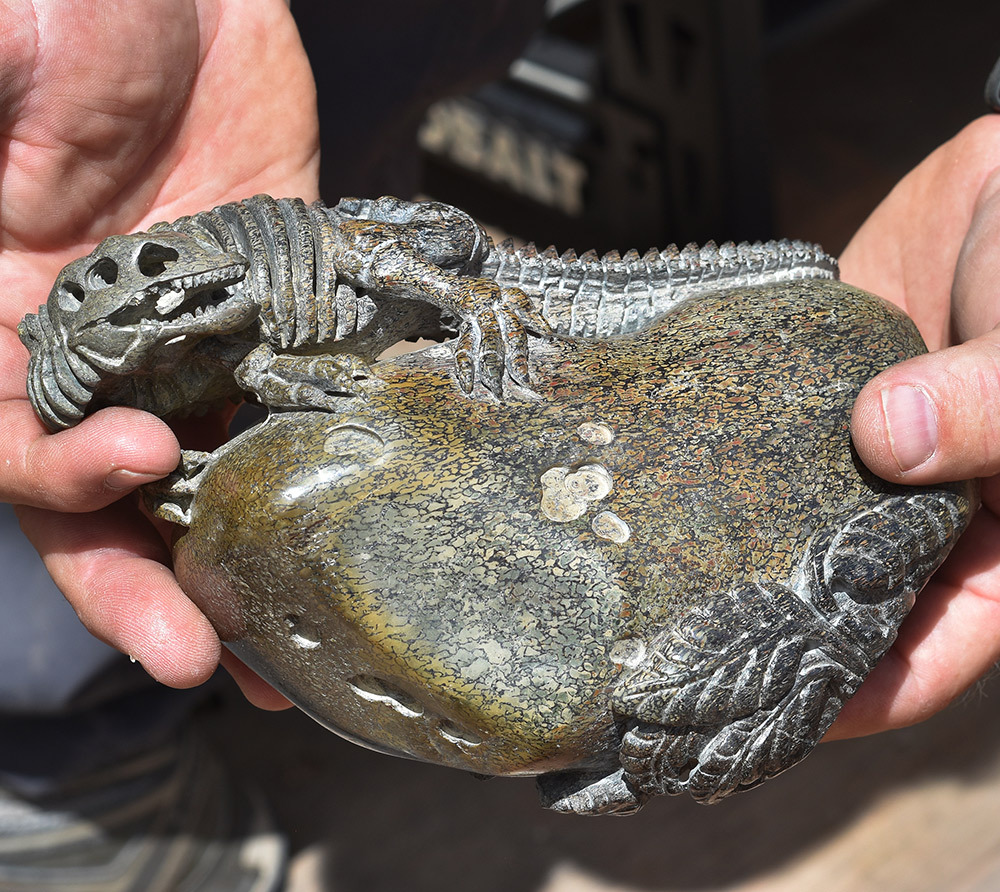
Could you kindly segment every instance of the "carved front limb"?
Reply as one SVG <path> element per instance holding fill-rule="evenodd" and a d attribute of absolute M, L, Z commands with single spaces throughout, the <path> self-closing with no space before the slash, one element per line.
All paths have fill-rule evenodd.
<path fill-rule="evenodd" d="M 459 384 L 466 393 L 471 391 L 477 379 L 499 398 L 502 394 L 505 371 L 518 385 L 529 386 L 527 331 L 532 329 L 541 333 L 550 333 L 550 328 L 526 294 L 518 288 L 502 288 L 490 279 L 465 275 L 441 268 L 422 258 L 414 248 L 403 244 L 390 251 L 380 251 L 371 263 L 362 285 L 383 295 L 424 299 L 460 320 L 459 334 L 455 342 L 456 372 Z"/>
<path fill-rule="evenodd" d="M 192 450 L 181 450 L 181 460 L 177 468 L 165 478 L 143 486 L 141 491 L 146 508 L 156 517 L 184 526 L 190 526 L 192 501 L 212 460 L 212 453 Z"/>

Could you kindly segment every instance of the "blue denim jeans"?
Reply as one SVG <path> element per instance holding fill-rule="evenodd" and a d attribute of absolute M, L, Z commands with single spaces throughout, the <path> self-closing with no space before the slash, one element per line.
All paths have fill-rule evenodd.
<path fill-rule="evenodd" d="M 172 735 L 205 694 L 191 691 L 174 691 L 154 683 L 139 666 L 98 640 L 84 628 L 47 573 L 42 562 L 20 530 L 12 506 L 0 502 L 0 733 L 0 784 L 5 775 L 42 782 L 98 768 L 159 744 Z"/>

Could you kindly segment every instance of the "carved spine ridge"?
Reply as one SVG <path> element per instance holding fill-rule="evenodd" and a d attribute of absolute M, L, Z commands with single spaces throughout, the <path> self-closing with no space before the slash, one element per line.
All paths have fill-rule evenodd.
<path fill-rule="evenodd" d="M 692 243 L 680 248 L 674 244 L 660 251 L 652 249 L 641 256 L 633 248 L 623 256 L 612 250 L 602 256 L 591 250 L 577 256 L 572 250 L 560 255 L 552 248 L 540 253 L 532 243 L 517 249 L 509 239 L 493 248 L 484 266 L 502 287 L 517 286 L 533 294 L 547 320 L 559 334 L 581 337 L 604 336 L 636 332 L 693 294 L 717 288 L 756 285 L 807 278 L 837 279 L 837 261 L 815 244 L 790 240 L 718 245 L 710 241 L 701 247 Z"/>

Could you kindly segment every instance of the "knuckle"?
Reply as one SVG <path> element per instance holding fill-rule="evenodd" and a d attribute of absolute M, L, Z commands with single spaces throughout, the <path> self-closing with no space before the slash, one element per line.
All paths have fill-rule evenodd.
<path fill-rule="evenodd" d="M 943 461 L 960 473 L 972 476 L 990 475 L 1000 471 L 1000 345 L 991 338 L 983 338 L 946 352 L 938 387 L 933 388 L 935 406 L 939 417 Z"/>

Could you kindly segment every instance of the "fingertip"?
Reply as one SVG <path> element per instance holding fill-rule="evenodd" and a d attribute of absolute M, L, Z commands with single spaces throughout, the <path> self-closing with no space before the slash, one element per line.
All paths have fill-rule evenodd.
<path fill-rule="evenodd" d="M 191 688 L 208 680 L 218 667 L 221 646 L 218 635 L 205 615 L 183 592 L 168 565 L 169 554 L 160 536 L 130 503 L 122 502 L 86 515 L 59 513 L 21 506 L 17 512 L 23 531 L 45 560 L 46 568 L 90 633 L 140 663 L 152 678 L 170 687 Z"/>
<path fill-rule="evenodd" d="M 176 467 L 180 459 L 180 447 L 174 434 L 164 421 L 147 413 L 128 408 L 108 408 L 85 419 L 77 426 L 52 434 L 38 434 L 24 446 L 23 478 L 15 501 L 55 510 L 76 512 L 98 510 L 141 484 L 165 477 Z"/>
<path fill-rule="evenodd" d="M 201 685 L 213 675 L 220 661 L 221 645 L 217 634 L 205 616 L 179 589 L 171 572 L 164 566 L 150 562 L 128 562 L 118 572 L 108 571 L 90 580 L 92 588 L 85 599 L 75 597 L 77 611 L 85 625 L 93 632 L 140 664 L 153 679 L 170 687 L 184 689 Z"/>
<path fill-rule="evenodd" d="M 887 389 L 880 376 L 863 387 L 854 405 L 851 420 L 851 433 L 854 445 L 860 459 L 871 471 L 880 477 L 890 480 L 900 480 L 904 473 L 893 453 L 888 427 L 886 422 L 884 393 Z"/>
<path fill-rule="evenodd" d="M 207 622 L 186 618 L 173 617 L 173 622 L 169 624 L 147 623 L 151 617 L 147 614 L 129 655 L 139 662 L 154 679 L 167 686 L 180 689 L 196 687 L 208 681 L 217 669 L 221 654 L 221 646 L 217 636 Z M 169 635 L 156 635 L 154 631 L 168 629 Z"/>
<path fill-rule="evenodd" d="M 1000 359 L 997 355 L 1000 332 L 965 344 L 914 357 L 877 375 L 858 395 L 852 417 L 852 436 L 860 459 L 876 474 L 888 480 L 909 485 L 922 485 L 992 476 L 1000 471 L 1000 451 L 995 407 L 1000 404 Z"/>
<path fill-rule="evenodd" d="M 859 454 L 866 465 L 881 476 L 891 479 L 901 479 L 929 462 L 937 452 L 939 438 L 937 408 L 928 391 L 918 383 L 902 382 L 898 383 L 878 379 L 860 395 L 855 407 L 852 429 Z"/>
<path fill-rule="evenodd" d="M 97 412 L 79 425 L 84 436 L 98 441 L 114 469 L 127 469 L 140 474 L 161 477 L 171 472 L 177 465 L 180 459 L 180 448 L 175 434 L 163 420 L 149 413 L 125 407 L 110 407 Z"/>
<path fill-rule="evenodd" d="M 252 670 L 231 652 L 223 649 L 220 660 L 221 664 L 234 679 L 244 695 L 251 704 L 266 711 L 278 711 L 291 708 L 294 704 Z"/>
<path fill-rule="evenodd" d="M 135 644 L 118 647 L 134 661 L 140 663 L 147 673 L 158 682 L 172 688 L 185 689 L 196 687 L 208 681 L 217 669 L 220 658 L 220 647 L 217 636 L 188 628 L 168 641 L 149 637 L 148 630 L 132 638 Z"/>

